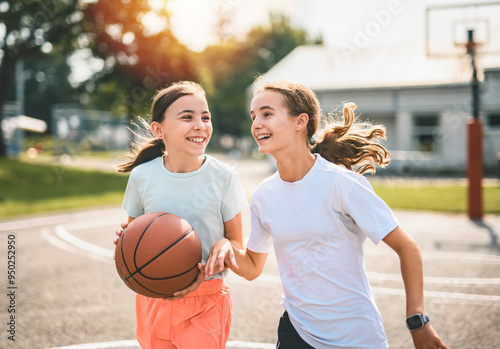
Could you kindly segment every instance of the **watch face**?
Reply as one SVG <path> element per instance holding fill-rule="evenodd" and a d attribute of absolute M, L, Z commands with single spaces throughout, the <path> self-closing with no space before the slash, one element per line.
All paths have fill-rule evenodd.
<path fill-rule="evenodd" d="M 420 316 L 416 315 L 412 316 L 407 319 L 408 324 L 411 329 L 416 328 L 422 327 L 423 326 L 423 322 Z"/>
<path fill-rule="evenodd" d="M 412 331 L 417 330 L 423 327 L 426 323 L 430 321 L 430 320 L 427 314 L 422 315 L 417 313 L 407 318 L 406 321 L 407 328 Z"/>

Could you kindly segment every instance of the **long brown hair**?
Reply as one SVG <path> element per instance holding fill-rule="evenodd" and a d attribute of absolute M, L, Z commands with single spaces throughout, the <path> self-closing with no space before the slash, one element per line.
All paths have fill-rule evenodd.
<path fill-rule="evenodd" d="M 307 127 L 307 137 L 305 141 L 309 144 L 312 153 L 318 153 L 325 159 L 361 174 L 376 171 L 376 166 L 385 167 L 390 161 L 390 153 L 380 144 L 375 141 L 380 138 L 385 139 L 385 126 L 357 122 L 354 112 L 356 107 L 354 103 L 344 103 L 341 120 L 328 122 L 326 117 L 322 115 L 319 102 L 313 91 L 307 87 L 299 83 L 287 81 L 265 83 L 255 94 L 263 90 L 269 90 L 281 93 L 285 100 L 285 106 L 292 117 L 305 113 L 309 116 Z M 320 123 L 326 124 L 319 132 L 318 130 Z"/>
<path fill-rule="evenodd" d="M 133 132 L 140 140 L 134 143 L 132 153 L 125 155 L 132 159 L 124 164 L 114 166 L 118 172 L 129 172 L 134 168 L 139 165 L 164 155 L 166 150 L 163 140 L 154 137 L 150 129 L 150 123 L 143 119 L 139 118 L 140 125 L 138 125 L 141 132 Z M 205 91 L 201 85 L 197 83 L 189 81 L 182 81 L 173 84 L 168 87 L 158 91 L 153 100 L 151 108 L 151 123 L 156 122 L 161 123 L 164 119 L 167 108 L 181 97 L 198 93 L 205 95 Z"/>

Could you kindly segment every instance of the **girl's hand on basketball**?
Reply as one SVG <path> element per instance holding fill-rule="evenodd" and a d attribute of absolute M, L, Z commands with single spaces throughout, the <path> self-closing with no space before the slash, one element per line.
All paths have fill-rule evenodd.
<path fill-rule="evenodd" d="M 205 278 L 208 278 L 214 274 L 224 270 L 226 265 L 234 268 L 239 270 L 239 266 L 237 265 L 233 249 L 231 243 L 227 238 L 223 238 L 215 243 L 212 247 L 208 257 L 207 262 L 205 266 Z"/>
<path fill-rule="evenodd" d="M 121 235 L 122 234 L 124 229 L 126 228 L 128 224 L 126 223 L 122 223 L 121 226 L 122 229 L 120 230 L 118 230 L 114 233 L 118 236 L 113 240 L 113 244 L 116 245 L 117 245 L 118 240 Z M 113 252 L 113 260 L 115 260 L 115 255 Z"/>
<path fill-rule="evenodd" d="M 122 229 L 120 230 L 118 230 L 114 233 L 118 236 L 113 240 L 114 245 L 116 245 L 119 238 L 123 232 L 123 231 L 128 225 L 128 223 L 122 223 L 121 226 Z"/>
<path fill-rule="evenodd" d="M 201 284 L 204 280 L 204 266 L 202 263 L 198 263 L 198 266 L 199 272 L 196 278 L 189 286 L 184 289 L 174 292 L 172 296 L 170 297 L 162 298 L 165 300 L 173 300 L 180 299 L 184 297 L 191 292 L 195 291 Z"/>

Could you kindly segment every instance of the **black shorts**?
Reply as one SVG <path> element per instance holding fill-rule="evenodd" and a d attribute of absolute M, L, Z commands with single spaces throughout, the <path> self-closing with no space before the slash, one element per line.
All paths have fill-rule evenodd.
<path fill-rule="evenodd" d="M 278 330 L 278 341 L 275 349 L 315 349 L 303 340 L 297 332 L 290 321 L 287 311 L 286 310 L 280 319 Z"/>

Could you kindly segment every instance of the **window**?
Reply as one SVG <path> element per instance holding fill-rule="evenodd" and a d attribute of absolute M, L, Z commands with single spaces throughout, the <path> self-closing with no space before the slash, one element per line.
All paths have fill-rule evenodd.
<path fill-rule="evenodd" d="M 493 113 L 486 116 L 486 125 L 489 129 L 490 128 L 500 129 L 500 112 L 498 113 Z"/>
<path fill-rule="evenodd" d="M 413 120 L 413 138 L 414 150 L 418 151 L 427 152 L 437 152 L 437 144 L 439 140 L 439 117 L 436 115 L 421 115 L 419 116 L 415 116 Z"/>

